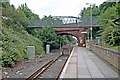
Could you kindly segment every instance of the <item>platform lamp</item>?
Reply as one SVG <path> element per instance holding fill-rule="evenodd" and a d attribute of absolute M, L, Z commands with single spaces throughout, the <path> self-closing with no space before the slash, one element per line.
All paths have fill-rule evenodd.
<path fill-rule="evenodd" d="M 92 6 L 95 4 L 91 3 L 86 3 L 86 5 L 90 5 L 90 9 L 91 7 L 90 12 L 90 21 L 91 27 L 90 28 L 91 32 L 90 35 L 91 35 L 90 38 L 92 42 Z"/>

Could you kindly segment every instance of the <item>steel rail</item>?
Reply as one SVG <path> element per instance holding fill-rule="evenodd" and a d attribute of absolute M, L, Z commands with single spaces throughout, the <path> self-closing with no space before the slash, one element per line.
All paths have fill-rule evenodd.
<path fill-rule="evenodd" d="M 46 71 L 58 58 L 62 56 L 61 54 L 60 56 L 59 56 L 55 59 L 53 59 L 49 61 L 39 69 L 36 71 L 25 80 L 34 80 L 35 79 L 43 73 L 45 72 L 43 71 Z"/>
<path fill-rule="evenodd" d="M 65 67 L 66 63 L 67 62 L 69 57 L 68 56 L 62 67 L 58 74 L 55 78 L 55 80 L 59 80 L 59 79 L 64 67 Z M 72 50 L 71 51 L 74 49 L 72 47 Z M 71 54 L 71 52 L 69 53 Z"/>
<path fill-rule="evenodd" d="M 55 80 L 59 80 L 59 78 L 61 74 L 66 63 L 69 57 L 68 57 L 64 63 L 61 69 L 58 74 L 55 78 Z"/>
<path fill-rule="evenodd" d="M 54 63 L 57 59 L 58 61 L 58 58 L 62 56 L 62 54 L 60 55 L 56 58 L 49 61 L 45 64 L 39 69 L 29 76 L 26 80 L 36 80 L 34 79 L 38 78 L 38 76 L 40 76 Z M 65 65 L 69 57 L 68 57 L 64 63 L 58 74 L 55 78 L 55 80 L 58 80 Z"/>

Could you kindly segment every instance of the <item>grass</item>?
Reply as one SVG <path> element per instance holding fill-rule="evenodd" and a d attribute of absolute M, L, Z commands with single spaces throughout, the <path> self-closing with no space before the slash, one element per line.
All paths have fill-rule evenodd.
<path fill-rule="evenodd" d="M 109 48 L 113 49 L 114 50 L 119 50 L 120 52 L 120 46 L 110 46 Z"/>
<path fill-rule="evenodd" d="M 106 43 L 105 43 L 103 40 L 102 45 L 104 48 L 109 48 L 115 50 L 119 51 L 118 50 L 120 51 L 120 45 L 118 46 L 111 46 Z"/>

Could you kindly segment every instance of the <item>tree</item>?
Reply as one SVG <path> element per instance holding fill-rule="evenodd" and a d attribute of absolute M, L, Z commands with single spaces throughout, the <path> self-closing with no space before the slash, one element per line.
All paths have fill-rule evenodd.
<path fill-rule="evenodd" d="M 100 28 L 93 28 L 93 32 L 94 30 L 93 35 L 95 36 L 97 31 L 98 34 L 97 35 L 101 36 L 103 42 L 108 44 L 110 46 L 115 46 L 119 45 L 118 40 L 120 40 L 120 28 L 117 24 L 116 26 L 112 21 L 120 17 L 119 12 L 120 14 L 120 5 L 119 7 L 120 2 L 117 3 L 113 2 L 104 2 L 98 7 L 94 5 L 92 8 L 92 15 L 97 16 L 99 17 L 97 19 L 96 17 L 97 24 L 102 25 Z M 86 8 L 84 8 L 81 13 L 81 18 L 82 20 L 86 20 L 88 19 L 89 21 L 90 11 L 90 7 Z"/>
<path fill-rule="evenodd" d="M 6 3 L 2 3 L 2 8 L 3 6 L 2 11 L 2 16 L 4 17 L 3 20 L 3 24 L 10 26 L 11 25 L 15 30 L 16 26 L 21 26 L 21 24 L 24 28 L 28 23 L 28 21 L 23 12 L 20 11 L 14 8 L 14 6 L 9 4 L 8 2 L 4 2 Z"/>
<path fill-rule="evenodd" d="M 29 21 L 29 23 L 30 23 L 39 19 L 39 16 L 31 11 L 28 7 L 26 3 L 24 4 L 22 4 L 22 5 L 18 7 L 18 10 L 23 12 Z"/>
<path fill-rule="evenodd" d="M 66 35 L 60 35 L 58 37 L 59 41 L 59 45 L 60 43 L 62 48 L 63 45 L 65 45 L 69 43 L 68 37 L 67 39 Z"/>
<path fill-rule="evenodd" d="M 56 34 L 54 29 L 50 27 L 43 27 L 40 33 L 40 38 L 42 41 L 45 49 L 45 47 L 48 43 L 51 47 L 51 49 L 54 49 L 59 47 L 59 43 L 58 45 L 59 41 L 57 35 L 58 34 Z"/>
<path fill-rule="evenodd" d="M 26 50 L 26 46 L 31 45 L 35 46 L 35 50 L 38 55 L 42 53 L 43 53 L 42 42 L 38 39 L 34 37 L 33 36 L 28 34 L 25 30 L 25 26 L 26 27 L 28 23 L 28 19 L 24 13 L 24 12 L 20 10 L 15 8 L 14 6 L 9 4 L 9 2 L 3 2 L 2 5 L 2 33 L 0 33 L 1 37 L 0 35 L 0 40 L 2 40 L 2 44 L 0 41 L 0 45 L 2 46 L 2 53 L 1 51 L 2 57 L 0 57 L 0 66 L 2 63 L 2 66 L 6 66 L 13 67 L 13 65 L 15 65 L 17 61 L 22 61 L 20 60 L 28 59 L 28 54 Z"/>
<path fill-rule="evenodd" d="M 90 20 L 90 15 L 91 17 L 90 11 L 91 13 L 91 8 L 89 6 L 88 8 L 84 8 L 81 12 L 81 17 L 82 21 L 86 21 Z M 93 5 L 92 8 L 92 16 L 99 16 L 100 12 L 99 7 L 95 5 Z"/>
<path fill-rule="evenodd" d="M 117 7 L 117 3 L 115 6 L 110 7 L 105 10 L 107 11 L 103 11 L 105 12 L 101 14 L 100 17 L 99 21 L 101 21 L 103 26 L 101 27 L 102 33 L 101 31 L 102 35 L 101 36 L 103 40 L 104 41 L 110 45 L 112 46 L 116 46 L 119 45 L 118 42 L 119 38 L 120 39 L 119 35 L 120 37 L 120 32 L 119 34 L 120 30 L 119 26 L 115 25 L 112 21 L 113 20 L 117 18 L 118 18 L 118 16 L 117 9 L 118 11 Z"/>
<path fill-rule="evenodd" d="M 107 1 L 109 2 L 103 2 L 99 7 L 99 8 L 101 12 L 102 13 L 103 13 L 110 7 L 115 6 L 116 3 L 115 2 L 111 2 Z"/>
<path fill-rule="evenodd" d="M 70 35 L 66 35 L 66 37 L 69 41 L 70 42 L 75 42 L 76 40 L 77 39 L 73 38 L 74 37 Z"/>
<path fill-rule="evenodd" d="M 98 6 L 94 5 L 90 8 L 89 6 L 88 8 L 85 8 L 81 11 L 81 19 L 83 23 L 86 25 L 92 26 L 90 25 L 91 15 L 90 13 L 91 13 L 91 10 L 92 10 L 92 21 L 94 24 L 97 21 L 97 19 L 100 14 L 100 10 Z M 97 36 L 96 33 L 99 29 L 98 27 L 93 27 L 93 30 L 92 31 L 93 31 L 93 38 L 95 38 Z M 92 8 L 92 9 L 91 8 Z"/>

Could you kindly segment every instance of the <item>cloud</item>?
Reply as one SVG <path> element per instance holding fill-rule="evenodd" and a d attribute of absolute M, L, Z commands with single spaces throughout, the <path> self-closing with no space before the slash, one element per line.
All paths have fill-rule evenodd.
<path fill-rule="evenodd" d="M 58 16 L 78 16 L 78 15 L 82 9 L 86 6 L 88 7 L 90 5 L 86 5 L 86 3 L 95 3 L 97 5 L 101 4 L 103 1 L 107 1 L 105 0 L 18 0 L 20 1 L 16 0 L 10 0 L 10 3 L 15 5 L 15 7 L 17 7 L 21 5 L 22 4 L 27 3 L 28 7 L 35 13 L 39 15 L 41 17 L 43 17 L 43 15 L 47 15 Z"/>
<path fill-rule="evenodd" d="M 58 16 L 63 15 L 67 15 L 65 16 L 69 15 L 67 16 L 74 15 L 78 14 L 78 9 L 79 7 L 77 6 L 81 5 L 77 2 L 75 2 L 72 0 L 66 1 L 68 0 L 65 1 L 61 0 L 64 1 L 60 4 L 58 4 L 58 5 L 54 11 L 54 13 L 52 14 L 56 15 L 60 15 Z"/>

